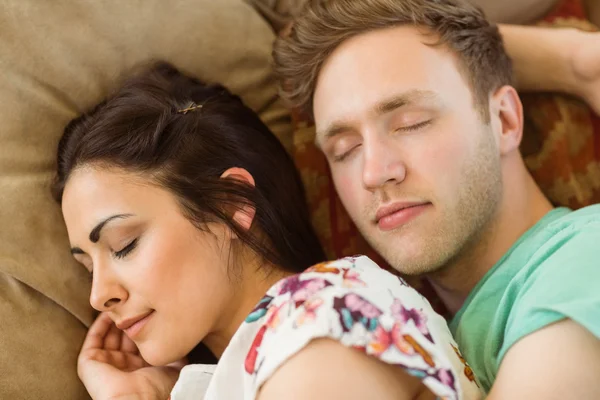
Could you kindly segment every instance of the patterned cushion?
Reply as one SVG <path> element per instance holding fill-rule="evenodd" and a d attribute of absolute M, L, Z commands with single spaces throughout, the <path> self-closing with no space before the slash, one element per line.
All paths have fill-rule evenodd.
<path fill-rule="evenodd" d="M 522 146 L 526 164 L 537 182 L 553 203 L 577 208 L 600 202 L 600 117 L 592 112 L 582 101 L 565 95 L 545 94 L 528 94 L 522 96 L 526 118 L 525 123 L 524 142 Z M 565 0 L 546 19 L 537 25 L 543 26 L 570 27 L 592 31 L 597 28 L 587 21 L 580 0 Z"/>

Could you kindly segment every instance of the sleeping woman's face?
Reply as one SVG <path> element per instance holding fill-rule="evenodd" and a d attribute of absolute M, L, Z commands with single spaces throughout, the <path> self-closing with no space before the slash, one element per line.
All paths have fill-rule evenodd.
<path fill-rule="evenodd" d="M 234 289 L 227 273 L 229 246 L 226 230 L 218 224 L 210 224 L 208 233 L 197 229 L 182 213 L 176 198 L 168 191 L 152 184 L 141 176 L 116 169 L 85 167 L 74 171 L 66 185 L 63 197 L 62 208 L 74 257 L 93 274 L 90 302 L 95 309 L 108 313 L 116 324 L 136 343 L 146 361 L 154 365 L 163 365 L 182 358 L 205 336 L 226 324 L 234 297 Z"/>

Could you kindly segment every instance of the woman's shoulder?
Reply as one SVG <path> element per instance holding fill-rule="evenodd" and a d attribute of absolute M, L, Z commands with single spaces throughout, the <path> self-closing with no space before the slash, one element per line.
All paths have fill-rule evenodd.
<path fill-rule="evenodd" d="M 270 326 L 274 317 L 279 323 L 295 314 L 308 315 L 313 319 L 319 316 L 344 313 L 347 308 L 357 308 L 370 309 L 379 317 L 388 314 L 399 318 L 433 311 L 428 301 L 402 278 L 384 270 L 367 256 L 353 256 L 314 265 L 301 273 L 284 278 L 271 287 L 247 318 L 246 323 L 260 322 Z"/>
<path fill-rule="evenodd" d="M 441 348 L 438 341 L 446 341 L 447 337 L 438 332 L 446 326 L 443 320 L 434 313 L 426 299 L 400 278 L 382 269 L 367 257 L 359 256 L 346 258 L 316 265 L 299 274 L 285 278 L 272 287 L 246 320 L 247 324 L 256 325 L 256 333 L 245 359 L 245 372 L 253 387 L 260 387 L 272 373 L 290 357 L 300 351 L 315 339 L 331 339 L 348 347 L 359 350 L 388 364 L 401 365 L 415 375 L 420 377 L 428 387 L 436 387 L 436 393 L 456 394 L 454 369 L 448 356 L 455 356 L 448 342 Z"/>
<path fill-rule="evenodd" d="M 245 321 L 251 323 L 263 318 L 271 309 L 283 306 L 292 306 L 296 309 L 311 307 L 333 297 L 342 298 L 349 294 L 353 298 L 361 298 L 382 306 L 393 301 L 397 296 L 409 301 L 415 296 L 419 303 L 426 300 L 414 289 L 407 284 L 403 279 L 384 270 L 369 258 L 365 256 L 353 256 L 317 264 L 300 273 L 282 279 L 270 288 Z"/>
<path fill-rule="evenodd" d="M 356 289 L 363 291 L 375 290 L 379 291 L 384 290 L 393 291 L 403 288 L 411 288 L 404 279 L 385 270 L 376 263 L 366 256 L 357 255 L 343 258 L 337 260 L 320 263 L 309 268 L 299 274 L 283 279 L 270 290 L 271 294 L 276 294 L 281 293 L 281 288 L 294 287 L 294 283 L 301 282 L 309 282 L 313 281 L 322 282 L 321 290 L 336 291 L 343 289 L 347 290 Z"/>

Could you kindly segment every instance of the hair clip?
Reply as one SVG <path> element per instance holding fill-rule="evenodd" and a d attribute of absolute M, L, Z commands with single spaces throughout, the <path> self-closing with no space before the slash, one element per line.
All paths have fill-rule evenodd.
<path fill-rule="evenodd" d="M 188 107 L 183 109 L 177 110 L 177 113 L 181 114 L 185 114 L 184 115 L 191 111 L 195 111 L 196 109 L 200 109 L 204 106 L 202 104 L 198 105 L 196 103 L 192 102 L 188 105 Z"/>

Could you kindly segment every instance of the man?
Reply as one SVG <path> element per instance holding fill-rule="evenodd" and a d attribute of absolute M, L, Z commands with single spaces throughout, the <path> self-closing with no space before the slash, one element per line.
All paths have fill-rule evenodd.
<path fill-rule="evenodd" d="M 450 311 L 455 314 L 450 326 L 484 390 L 493 398 L 511 399 L 600 398 L 600 219 L 600 204 L 574 212 L 564 208 L 554 209 L 530 176 L 519 152 L 523 124 L 522 105 L 512 83 L 512 68 L 496 26 L 491 26 L 477 8 L 456 0 L 332 0 L 315 2 L 297 18 L 291 35 L 275 44 L 275 62 L 290 100 L 313 114 L 317 131 L 316 141 L 328 159 L 338 194 L 353 220 L 372 246 L 400 273 L 427 276 Z"/>

